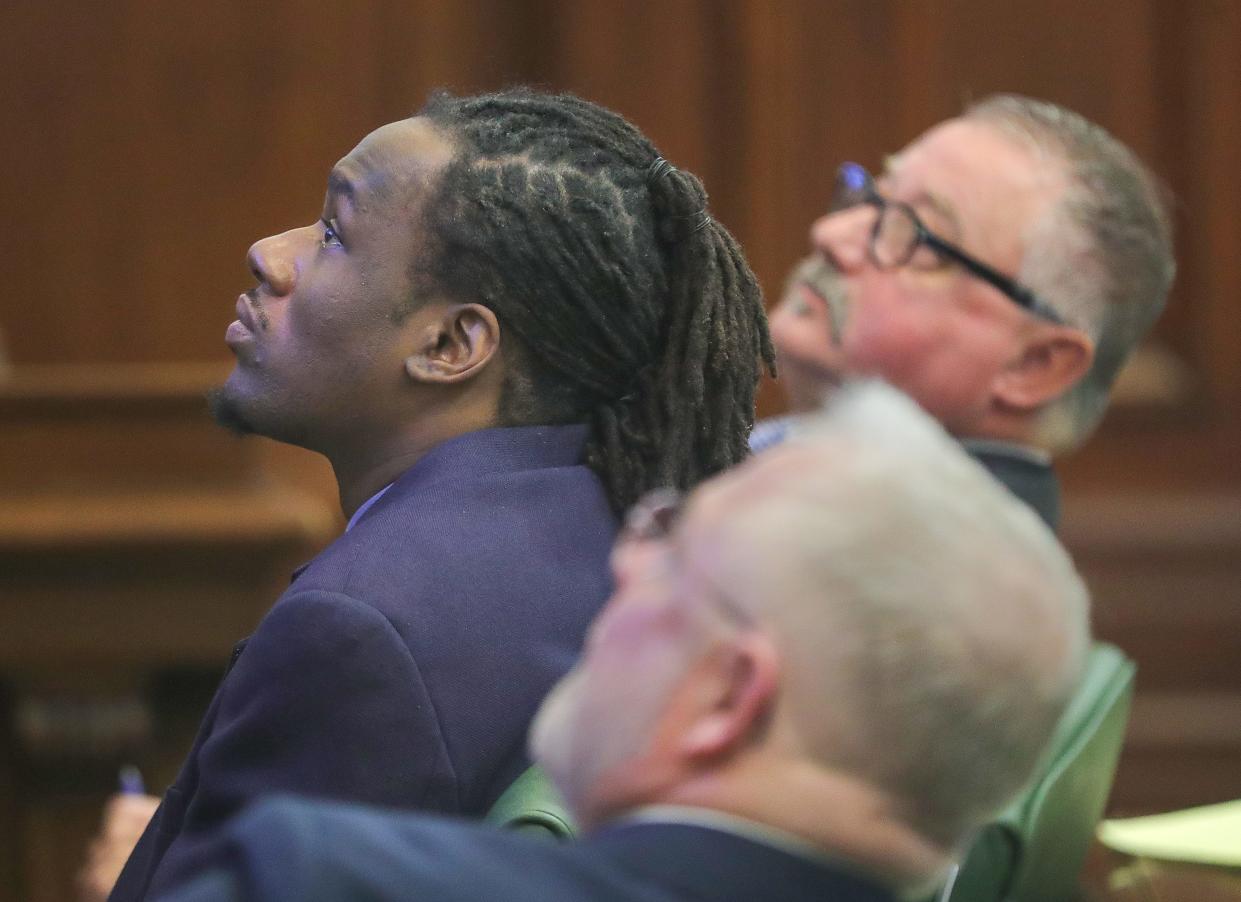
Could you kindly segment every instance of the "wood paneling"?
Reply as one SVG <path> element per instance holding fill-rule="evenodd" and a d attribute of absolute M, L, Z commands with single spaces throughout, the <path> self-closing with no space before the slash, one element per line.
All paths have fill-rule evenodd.
<path fill-rule="evenodd" d="M 226 3 L 23 3 L 9 14 L 13 27 L 0 30 L 0 52 L 23 76 L 8 82 L 0 103 L 8 128 L 0 196 L 14 217 L 6 227 L 5 281 L 9 291 L 0 306 L 0 325 L 8 334 L 9 353 L 17 363 L 223 359 L 222 331 L 233 316 L 233 299 L 248 284 L 243 255 L 252 240 L 317 218 L 328 168 L 375 125 L 411 112 L 434 84 L 471 89 L 524 77 L 525 48 L 514 12 L 521 4 L 352 2 L 311 8 L 300 2 Z"/>
<path fill-rule="evenodd" d="M 1241 493 L 1166 490 L 1074 495 L 1066 501 L 1064 537 L 1092 589 L 1095 632 L 1124 649 L 1138 662 L 1137 691 L 1111 806 L 1117 813 L 1143 813 L 1241 797 L 1241 675 L 1237 666 L 1241 653 Z"/>
<path fill-rule="evenodd" d="M 632 0 L 353 0 L 332 4 L 124 0 L 107 4 L 21 0 L 0 9 L 0 51 L 10 72 L 1 91 L 3 248 L 0 259 L 0 329 L 19 374 L 0 400 L 0 568 L 0 647 L 12 712 L 28 699 L 57 706 L 66 687 L 30 677 L 33 661 L 59 661 L 60 676 L 90 684 L 125 661 L 131 669 L 195 662 L 204 675 L 277 590 L 278 573 L 300 547 L 322 540 L 335 495 L 322 461 L 266 442 L 239 445 L 207 425 L 196 395 L 228 361 L 221 339 L 237 294 L 251 283 L 243 259 L 251 241 L 316 217 L 328 167 L 374 126 L 413 111 L 436 85 L 467 92 L 524 82 L 577 91 L 628 114 L 674 162 L 702 175 L 715 213 L 741 240 L 770 296 L 807 246 L 807 226 L 824 208 L 836 165 L 849 158 L 872 166 L 972 98 L 1007 89 L 1057 100 L 1103 123 L 1153 164 L 1175 192 L 1181 278 L 1157 334 L 1161 356 L 1181 373 L 1175 390 L 1158 392 L 1159 367 L 1142 371 L 1149 385 L 1108 418 L 1097 439 L 1063 466 L 1068 492 L 1066 536 L 1095 591 L 1097 628 L 1139 659 L 1139 693 L 1116 801 L 1128 810 L 1194 802 L 1238 789 L 1227 763 L 1241 748 L 1236 731 L 1200 734 L 1202 720 L 1229 717 L 1240 697 L 1237 499 L 1241 494 L 1241 223 L 1241 4 L 1227 0 Z M 110 759 L 28 761 L 15 750 L 11 715 L 0 748 L 0 793 L 21 783 L 27 808 L 0 812 L 0 900 L 25 880 L 28 898 L 63 898 L 91 808 L 108 787 Z M 170 772 L 184 739 L 158 710 L 144 760 Z M 11 835 L 20 821 L 34 831 L 23 848 Z M 763 411 L 779 410 L 779 394 L 765 389 Z M 203 702 L 197 688 L 182 696 L 190 712 Z"/>
<path fill-rule="evenodd" d="M 338 524 L 330 501 L 267 476 L 259 446 L 230 437 L 208 421 L 202 393 L 222 375 L 215 364 L 22 366 L 0 385 L 0 630 L 0 674 L 14 698 L 0 731 L 0 869 L 14 878 L 0 881 L 0 899 L 68 899 L 74 869 L 121 761 L 176 762 L 189 744 L 184 730 L 169 738 L 168 725 L 181 721 L 155 712 L 151 683 L 163 672 L 188 668 L 215 674 L 235 641 L 249 632 L 287 582 L 289 571 L 323 544 Z M 195 720 L 205 700 L 182 692 L 181 704 Z"/>
<path fill-rule="evenodd" d="M 1185 327 L 1220 418 L 1236 423 L 1241 416 L 1241 313 L 1236 302 L 1241 293 L 1241 221 L 1241 177 L 1238 173 L 1241 145 L 1241 4 L 1214 0 L 1190 5 L 1184 22 L 1186 51 L 1181 133 L 1178 144 L 1184 157 L 1178 161 L 1183 182 L 1178 186 L 1184 202 L 1183 227 L 1179 249 L 1186 276 L 1186 291 L 1182 292 L 1195 316 Z"/>

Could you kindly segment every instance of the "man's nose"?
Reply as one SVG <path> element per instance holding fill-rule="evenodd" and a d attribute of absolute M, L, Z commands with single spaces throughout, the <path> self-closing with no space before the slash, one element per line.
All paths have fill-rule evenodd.
<path fill-rule="evenodd" d="M 875 223 L 875 211 L 870 205 L 860 205 L 823 215 L 812 224 L 810 232 L 811 245 L 822 254 L 840 271 L 849 272 L 864 266 L 869 262 L 868 246 Z"/>
<path fill-rule="evenodd" d="M 247 263 L 259 284 L 267 287 L 271 294 L 278 297 L 288 295 L 292 290 L 296 280 L 297 267 L 294 238 L 295 230 L 259 240 L 252 245 L 247 254 Z"/>

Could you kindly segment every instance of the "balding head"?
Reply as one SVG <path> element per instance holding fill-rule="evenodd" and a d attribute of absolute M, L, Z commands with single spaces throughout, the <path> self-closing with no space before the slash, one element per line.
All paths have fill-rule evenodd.
<path fill-rule="evenodd" d="M 590 823 L 638 804 L 670 801 L 717 807 L 806 834 L 797 806 L 821 819 L 827 785 L 834 805 L 843 785 L 871 801 L 859 805 L 945 854 L 1014 795 L 1028 777 L 1080 672 L 1088 637 L 1086 592 L 1056 539 L 910 400 L 876 383 L 848 390 L 799 437 L 706 484 L 695 493 L 668 535 L 617 550 L 617 591 L 597 624 L 583 661 L 544 707 L 535 733 L 537 754 Z M 800 783 L 775 810 L 762 800 L 779 798 L 786 780 Z"/>
<path fill-rule="evenodd" d="M 903 396 L 873 384 L 849 393 L 813 423 L 800 441 L 775 449 L 703 490 L 686 518 L 686 533 L 696 528 L 708 567 L 776 638 L 783 664 L 782 716 L 810 753 L 890 792 L 919 831 L 948 846 L 1017 791 L 1033 765 L 1079 673 L 1087 642 L 1087 594 L 1066 555 L 1048 529 Z"/>

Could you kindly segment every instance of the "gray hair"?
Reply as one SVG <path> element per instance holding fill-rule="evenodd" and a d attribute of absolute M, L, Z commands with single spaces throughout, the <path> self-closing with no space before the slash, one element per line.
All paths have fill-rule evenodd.
<path fill-rule="evenodd" d="M 1069 182 L 1062 200 L 1043 221 L 1034 223 L 1026 236 L 1026 251 L 1019 279 L 1037 292 L 1064 320 L 1084 330 L 1096 344 L 1095 360 L 1087 376 L 1046 412 L 1040 430 L 1046 443 L 1059 451 L 1082 443 L 1102 418 L 1116 374 L 1162 311 L 1175 274 L 1171 222 L 1162 185 L 1128 148 L 1099 126 L 1056 104 L 1015 95 L 994 95 L 968 107 L 964 118 L 985 122 L 1028 147 L 1038 158 L 1061 164 Z"/>
<path fill-rule="evenodd" d="M 996 481 L 909 398 L 874 382 L 846 389 L 823 414 L 811 418 L 792 441 L 760 455 L 751 466 L 783 476 L 776 486 L 768 479 L 729 528 L 748 553 L 732 555 L 720 576 L 772 631 L 785 665 L 781 704 L 805 748 L 823 762 L 866 781 L 890 795 L 907 824 L 945 849 L 959 848 L 970 832 L 1006 804 L 1027 781 L 1080 675 L 1089 642 L 1088 595 L 1064 550 L 1041 521 Z"/>

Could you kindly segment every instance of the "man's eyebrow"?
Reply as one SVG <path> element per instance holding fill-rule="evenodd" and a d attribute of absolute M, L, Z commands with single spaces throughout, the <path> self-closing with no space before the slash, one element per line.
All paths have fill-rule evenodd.
<path fill-rule="evenodd" d="M 961 236 L 961 224 L 953 206 L 945 199 L 933 193 L 923 191 L 915 194 L 907 201 L 912 207 L 929 209 L 936 213 L 938 217 L 947 223 L 956 234 L 956 238 Z"/>
<path fill-rule="evenodd" d="M 330 193 L 347 198 L 351 201 L 355 200 L 356 196 L 356 188 L 354 183 L 343 171 L 338 168 L 333 168 L 328 177 L 328 188 Z"/>
<path fill-rule="evenodd" d="M 961 232 L 961 222 L 952 204 L 941 196 L 929 191 L 919 191 L 908 197 L 901 198 L 904 202 L 917 209 L 929 209 L 949 225 L 959 239 Z M 900 155 L 896 154 L 885 157 L 881 178 L 891 178 L 897 176 L 902 162 Z"/>

